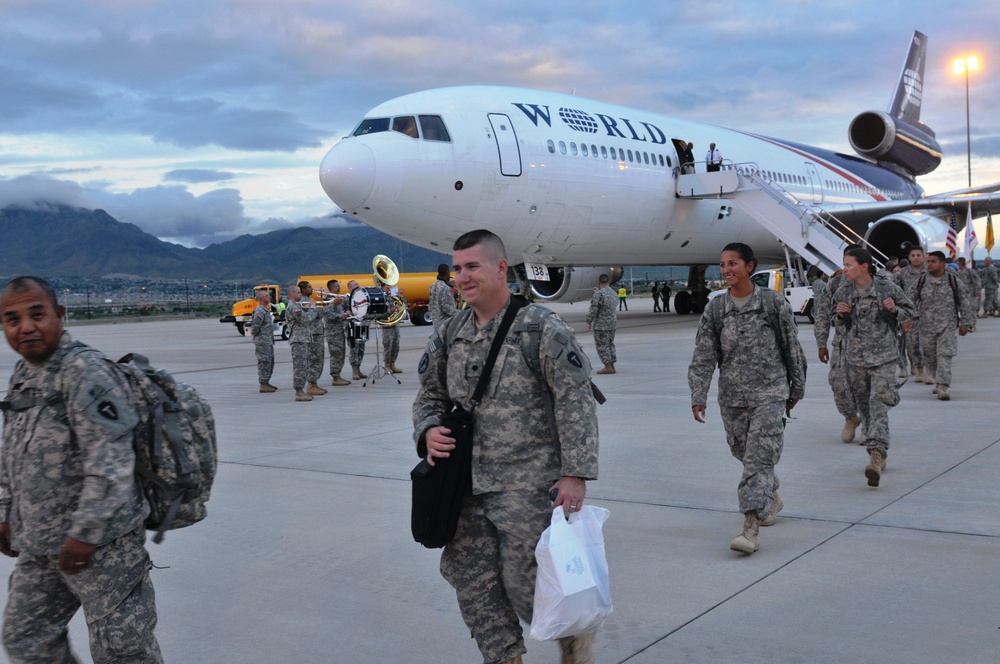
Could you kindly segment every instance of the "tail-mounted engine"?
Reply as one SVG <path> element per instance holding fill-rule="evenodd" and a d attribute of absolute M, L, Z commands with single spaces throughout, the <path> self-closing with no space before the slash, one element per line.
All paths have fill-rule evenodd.
<path fill-rule="evenodd" d="M 941 163 L 942 153 L 933 131 L 921 123 L 915 126 L 882 112 L 870 111 L 859 114 L 852 122 L 849 129 L 849 140 L 852 147 L 859 155 L 882 164 L 891 164 L 900 167 L 913 176 L 922 175 L 932 172 Z"/>

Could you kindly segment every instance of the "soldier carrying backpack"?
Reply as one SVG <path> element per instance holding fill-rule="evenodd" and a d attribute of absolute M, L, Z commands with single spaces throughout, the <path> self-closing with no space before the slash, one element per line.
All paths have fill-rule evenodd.
<path fill-rule="evenodd" d="M 148 554 L 144 546 L 146 526 L 164 529 L 186 525 L 202 518 L 215 470 L 214 426 L 208 406 L 191 390 L 140 362 L 121 368 L 98 351 L 72 339 L 63 329 L 64 310 L 50 284 L 38 277 L 16 277 L 0 292 L 0 317 L 8 344 L 20 355 L 3 402 L 3 446 L 0 450 L 0 553 L 18 558 L 11 576 L 3 632 L 4 646 L 12 662 L 41 661 L 42 655 L 63 661 L 72 661 L 66 629 L 76 607 L 82 607 L 88 624 L 93 662 L 124 661 L 162 662 L 153 630 L 157 620 Z M 175 462 L 166 467 L 146 467 L 156 458 Z"/>

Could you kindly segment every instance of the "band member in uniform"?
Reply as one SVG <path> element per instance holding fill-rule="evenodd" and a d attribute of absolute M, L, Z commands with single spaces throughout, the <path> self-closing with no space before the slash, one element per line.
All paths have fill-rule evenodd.
<path fill-rule="evenodd" d="M 331 294 L 336 296 L 327 304 L 323 313 L 327 344 L 330 357 L 330 373 L 333 386 L 343 386 L 350 385 L 351 381 L 342 378 L 340 374 L 344 365 L 346 356 L 346 340 L 344 323 L 350 314 L 345 312 L 344 305 L 346 298 L 339 296 L 341 288 L 339 280 L 329 280 L 327 284 L 327 289 Z"/>
<path fill-rule="evenodd" d="M 367 323 L 358 313 L 362 307 L 367 311 L 368 299 L 368 293 L 361 288 L 356 280 L 350 280 L 348 284 L 349 299 L 351 311 L 351 317 L 345 320 L 345 325 L 349 331 L 350 359 L 354 380 L 361 380 L 366 379 L 368 375 L 361 373 L 361 365 L 365 351 L 367 328 Z"/>

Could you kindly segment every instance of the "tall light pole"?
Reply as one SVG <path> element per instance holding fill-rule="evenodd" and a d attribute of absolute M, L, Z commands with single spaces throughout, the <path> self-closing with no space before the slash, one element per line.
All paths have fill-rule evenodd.
<path fill-rule="evenodd" d="M 979 71 L 979 61 L 977 56 L 966 56 L 953 60 L 953 70 L 954 74 L 959 75 L 964 74 L 965 78 L 966 94 L 967 128 L 967 158 L 968 180 L 968 187 L 971 188 L 971 137 L 970 120 L 969 87 L 969 72 Z"/>

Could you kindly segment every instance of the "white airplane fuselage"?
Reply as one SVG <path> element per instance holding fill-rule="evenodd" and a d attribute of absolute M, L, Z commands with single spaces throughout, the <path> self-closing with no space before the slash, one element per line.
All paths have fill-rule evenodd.
<path fill-rule="evenodd" d="M 568 95 L 517 88 L 493 87 L 458 87 L 419 92 L 388 101 L 367 112 L 366 120 L 412 118 L 419 125 L 421 115 L 440 117 L 450 140 L 427 140 L 422 133 L 378 129 L 345 138 L 332 147 L 321 165 L 320 179 L 327 193 L 342 209 L 375 228 L 419 246 L 449 252 L 454 239 L 471 229 L 486 228 L 503 238 L 511 262 L 565 266 L 658 265 L 708 264 L 717 262 L 722 246 L 735 240 L 752 246 L 760 258 L 783 259 L 784 251 L 772 233 L 724 200 L 695 200 L 676 197 L 676 177 L 680 163 L 675 140 L 692 142 L 697 171 L 704 171 L 708 145 L 715 142 L 728 167 L 755 167 L 796 198 L 832 210 L 893 199 L 913 201 L 924 193 L 911 178 L 856 157 Z"/>

